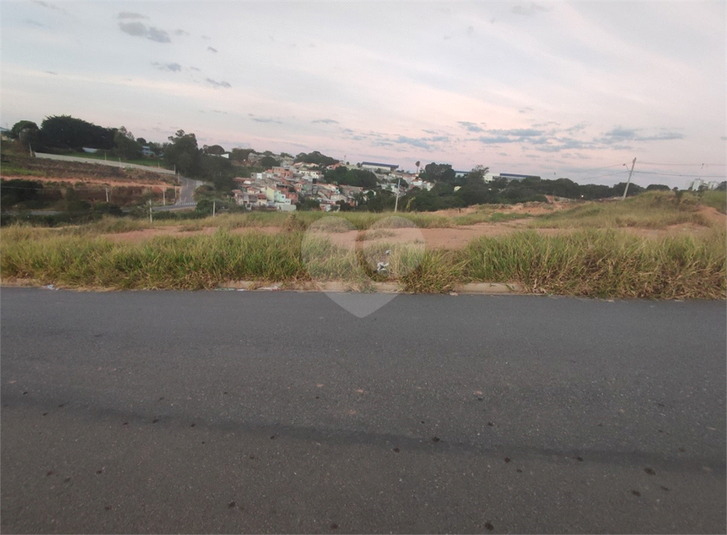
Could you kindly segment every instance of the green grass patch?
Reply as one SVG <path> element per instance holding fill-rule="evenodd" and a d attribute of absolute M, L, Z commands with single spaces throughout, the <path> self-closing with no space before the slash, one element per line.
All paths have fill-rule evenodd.
<path fill-rule="evenodd" d="M 701 204 L 712 207 L 716 209 L 723 214 L 727 213 L 727 191 L 708 190 L 701 193 L 701 197 L 699 201 Z"/>

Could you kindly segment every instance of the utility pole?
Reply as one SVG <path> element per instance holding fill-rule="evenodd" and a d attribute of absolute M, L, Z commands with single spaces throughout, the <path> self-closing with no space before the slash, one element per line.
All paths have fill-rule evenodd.
<path fill-rule="evenodd" d="M 109 203 L 109 189 L 107 188 L 105 188 L 106 198 L 106 203 Z"/>
<path fill-rule="evenodd" d="M 626 199 L 628 189 L 633 172 L 636 160 L 636 156 L 632 162 L 632 164 L 627 182 L 623 195 L 622 200 Z"/>
<path fill-rule="evenodd" d="M 149 216 L 150 224 L 153 223 L 152 210 L 152 201 L 150 198 L 149 203 Z"/>
<path fill-rule="evenodd" d="M 396 213 L 398 208 L 398 204 L 399 194 L 400 182 L 401 178 L 399 175 L 397 182 L 397 186 L 395 204 L 395 208 L 394 212 Z"/>
<path fill-rule="evenodd" d="M 167 189 L 163 188 L 163 205 L 166 206 L 166 202 L 165 197 L 166 190 Z"/>
<path fill-rule="evenodd" d="M 215 217 L 216 213 L 216 202 L 217 201 L 213 200 L 213 212 L 212 217 Z"/>

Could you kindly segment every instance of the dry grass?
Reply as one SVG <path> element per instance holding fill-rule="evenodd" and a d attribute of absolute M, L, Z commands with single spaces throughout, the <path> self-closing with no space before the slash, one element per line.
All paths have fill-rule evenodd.
<path fill-rule="evenodd" d="M 656 192 L 642 194 L 624 201 L 616 200 L 586 203 L 571 209 L 541 216 L 528 223 L 531 228 L 578 228 L 601 229 L 631 227 L 649 229 L 664 229 L 673 225 L 688 223 L 704 226 L 711 226 L 712 222 L 701 213 L 696 197 L 685 194 L 679 202 L 672 192 Z"/>
<path fill-rule="evenodd" d="M 520 283 L 531 292 L 600 297 L 701 298 L 725 299 L 727 230 L 715 228 L 701 236 L 679 235 L 655 239 L 640 238 L 617 230 L 586 230 L 549 238 L 529 230 L 505 236 L 477 239 L 464 249 L 424 251 L 421 244 L 358 243 L 354 249 L 334 246 L 323 234 L 294 231 L 271 235 L 254 232 L 235 236 L 222 229 L 211 235 L 157 237 L 141 243 L 118 243 L 90 234 L 61 234 L 57 231 L 23 226 L 3 228 L 0 267 L 3 279 L 30 279 L 40 284 L 51 283 L 65 287 L 175 289 L 209 289 L 227 281 L 252 280 L 271 282 L 342 280 L 364 290 L 373 281 L 393 280 L 402 284 L 407 291 L 429 293 L 452 291 L 458 283 L 471 281 Z M 385 261 L 390 265 L 384 273 L 375 271 L 378 261 Z"/>

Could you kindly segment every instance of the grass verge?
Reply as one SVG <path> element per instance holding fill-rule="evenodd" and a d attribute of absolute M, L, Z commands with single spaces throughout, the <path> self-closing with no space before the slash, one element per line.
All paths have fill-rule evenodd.
<path fill-rule="evenodd" d="M 451 291 L 460 283 L 473 281 L 519 283 L 530 292 L 608 298 L 691 298 L 724 299 L 727 285 L 726 230 L 716 227 L 699 236 L 681 235 L 650 239 L 633 236 L 617 230 L 582 230 L 559 236 L 544 236 L 531 231 L 475 240 L 464 249 L 424 251 L 421 245 L 376 243 L 367 248 L 358 242 L 354 249 L 338 248 L 325 239 L 307 243 L 310 237 L 299 229 L 277 234 L 250 233 L 245 235 L 231 234 L 223 228 L 211 235 L 183 236 L 160 236 L 141 243 L 116 243 L 99 236 L 64 234 L 53 230 L 13 225 L 1 230 L 2 247 L 0 269 L 3 279 L 30 279 L 40 284 L 54 284 L 72 288 L 153 289 L 210 289 L 230 281 L 249 280 L 281 283 L 313 280 L 343 280 L 364 289 L 370 281 L 396 280 L 409 292 L 434 293 Z M 384 259 L 390 264 L 387 274 L 376 272 L 377 261 Z"/>

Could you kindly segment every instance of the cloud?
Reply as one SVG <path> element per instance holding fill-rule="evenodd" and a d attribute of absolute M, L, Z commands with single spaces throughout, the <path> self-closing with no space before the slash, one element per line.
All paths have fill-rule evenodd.
<path fill-rule="evenodd" d="M 163 43 L 172 42 L 167 32 L 153 27 L 149 27 L 147 34 L 147 38 L 154 41 Z"/>
<path fill-rule="evenodd" d="M 487 144 L 493 144 L 508 143 L 512 143 L 520 140 L 514 138 L 503 136 L 481 136 L 477 139 L 480 143 Z"/>
<path fill-rule="evenodd" d="M 39 22 L 32 19 L 26 19 L 23 21 L 27 24 L 35 26 L 44 28 L 48 28 L 49 27 Z"/>
<path fill-rule="evenodd" d="M 147 27 L 143 24 L 139 22 L 132 22 L 130 23 L 119 23 L 120 30 L 132 36 L 146 37 L 147 32 Z"/>
<path fill-rule="evenodd" d="M 321 119 L 310 121 L 313 123 L 333 124 L 339 124 L 339 122 L 335 120 L 325 118 L 327 119 Z"/>
<path fill-rule="evenodd" d="M 210 46 L 206 49 L 209 51 L 214 52 L 212 53 L 217 53 L 218 51 L 218 50 Z"/>
<path fill-rule="evenodd" d="M 120 12 L 117 16 L 118 19 L 148 19 L 148 17 L 144 15 L 138 13 L 132 12 Z"/>
<path fill-rule="evenodd" d="M 721 136 L 721 138 L 720 139 L 724 141 L 727 141 L 727 136 Z"/>
<path fill-rule="evenodd" d="M 217 81 L 206 77 L 206 81 L 214 87 L 215 89 L 220 88 L 230 88 L 231 86 L 228 82 L 224 81 Z"/>
<path fill-rule="evenodd" d="M 571 134 L 584 130 L 588 125 L 585 123 L 579 123 L 575 125 L 565 129 L 563 131 L 567 133 Z"/>
<path fill-rule="evenodd" d="M 458 121 L 458 124 L 465 128 L 468 131 L 478 133 L 486 131 L 475 123 L 464 121 Z"/>
<path fill-rule="evenodd" d="M 137 37 L 143 37 L 156 42 L 167 43 L 172 42 L 167 32 L 154 27 L 148 27 L 142 23 L 138 22 L 130 22 L 126 23 L 120 22 L 119 27 L 121 31 L 130 35 Z"/>
<path fill-rule="evenodd" d="M 190 33 L 182 29 L 177 29 L 172 32 L 172 33 L 177 36 L 189 36 L 190 34 Z"/>
<path fill-rule="evenodd" d="M 196 71 L 200 71 L 200 69 L 194 66 L 190 66 L 190 69 Z"/>
<path fill-rule="evenodd" d="M 606 139 L 615 140 L 630 140 L 635 138 L 637 134 L 637 129 L 625 128 L 618 126 L 603 134 Z"/>
<path fill-rule="evenodd" d="M 492 134 L 501 135 L 523 137 L 541 136 L 544 132 L 540 130 L 534 129 L 499 129 L 495 130 L 489 130 L 488 133 Z"/>
<path fill-rule="evenodd" d="M 525 107 L 523 108 L 518 110 L 518 112 L 522 114 L 534 111 L 535 110 L 531 107 Z"/>
<path fill-rule="evenodd" d="M 177 72 L 181 71 L 181 65 L 177 63 L 163 63 L 153 62 L 152 64 L 156 69 L 164 71 Z"/>
<path fill-rule="evenodd" d="M 257 116 L 251 113 L 248 113 L 248 116 L 254 121 L 262 123 L 272 123 L 283 124 L 282 121 L 277 120 L 269 117 L 263 117 Z"/>
<path fill-rule="evenodd" d="M 52 71 L 44 71 L 45 73 L 53 75 L 57 75 L 57 73 Z"/>
<path fill-rule="evenodd" d="M 35 3 L 49 9 L 57 10 L 62 12 L 68 16 L 68 12 L 64 9 L 53 4 L 40 0 L 34 0 L 34 4 Z"/>
<path fill-rule="evenodd" d="M 587 143 L 571 138 L 558 138 L 554 140 L 559 144 L 552 145 L 550 144 L 536 145 L 535 150 L 542 152 L 559 152 L 565 150 L 582 149 L 595 148 Z"/>
<path fill-rule="evenodd" d="M 550 10 L 544 6 L 537 4 L 533 3 L 526 7 L 520 5 L 514 6 L 511 10 L 511 12 L 517 15 L 529 16 L 533 16 L 538 12 L 544 12 Z"/>
<path fill-rule="evenodd" d="M 636 138 L 636 141 L 656 141 L 671 140 L 684 139 L 685 136 L 683 134 L 675 132 L 665 132 L 665 133 L 648 136 L 640 136 Z"/>
<path fill-rule="evenodd" d="M 621 143 L 624 141 L 639 141 L 643 142 L 656 141 L 677 140 L 684 139 L 685 136 L 682 133 L 670 131 L 663 131 L 659 133 L 648 135 L 639 134 L 644 129 L 628 128 L 618 126 L 604 133 L 602 138 L 597 139 L 597 141 L 607 144 Z"/>

